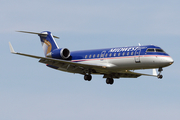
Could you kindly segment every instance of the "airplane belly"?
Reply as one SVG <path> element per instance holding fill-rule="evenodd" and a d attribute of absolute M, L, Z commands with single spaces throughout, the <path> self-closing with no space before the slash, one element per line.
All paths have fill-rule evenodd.
<path fill-rule="evenodd" d="M 129 70 L 144 69 L 149 69 L 163 67 L 168 66 L 162 63 L 163 58 L 162 57 L 150 56 L 140 56 L 140 62 L 137 63 L 135 60 L 134 56 L 129 56 L 131 57 L 121 57 L 113 58 L 95 59 L 81 60 L 79 63 L 95 65 L 99 66 L 103 66 L 101 68 L 97 68 L 95 69 L 97 73 L 108 73 L 109 71 L 114 72 L 125 70 Z M 59 70 L 71 72 L 76 73 L 81 73 L 83 72 L 81 68 L 79 68 L 71 66 L 64 66 L 60 68 L 59 69 Z M 92 69 L 94 69 L 93 67 Z"/>
<path fill-rule="evenodd" d="M 148 69 L 149 68 L 156 68 L 169 66 L 173 60 L 170 60 L 172 59 L 168 56 L 141 56 L 141 62 L 144 67 L 144 68 Z"/>
<path fill-rule="evenodd" d="M 142 69 L 150 69 L 154 68 L 165 67 L 171 64 L 170 62 L 166 62 L 171 60 L 168 59 L 167 61 L 167 57 L 165 61 L 163 57 L 149 56 L 150 57 L 144 56 L 140 56 L 140 62 L 138 63 L 136 63 L 134 57 L 119 58 L 117 59 L 108 59 L 107 62 L 110 63 L 114 64 L 116 66 L 113 68 L 121 70 L 127 70 Z"/>
<path fill-rule="evenodd" d="M 134 59 L 134 57 L 126 57 L 128 58 L 124 58 L 110 59 L 106 61 L 109 63 L 111 63 L 115 65 L 114 68 L 115 69 L 122 70 L 137 69 L 140 64 L 137 64 Z"/>

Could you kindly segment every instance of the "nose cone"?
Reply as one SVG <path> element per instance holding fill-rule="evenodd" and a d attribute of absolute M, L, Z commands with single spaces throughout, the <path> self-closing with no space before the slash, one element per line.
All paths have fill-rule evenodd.
<path fill-rule="evenodd" d="M 165 62 L 168 66 L 174 63 L 174 60 L 170 57 L 167 57 L 163 58 L 164 64 Z"/>
<path fill-rule="evenodd" d="M 174 63 L 174 61 L 170 56 L 170 59 L 168 61 L 170 65 Z"/>

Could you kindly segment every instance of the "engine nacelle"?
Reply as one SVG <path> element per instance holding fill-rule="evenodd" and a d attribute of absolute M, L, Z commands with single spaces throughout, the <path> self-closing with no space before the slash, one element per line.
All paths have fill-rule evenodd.
<path fill-rule="evenodd" d="M 66 48 L 62 48 L 60 49 L 56 49 L 51 52 L 50 53 L 45 56 L 48 57 L 59 59 L 68 59 L 70 56 L 70 51 Z"/>

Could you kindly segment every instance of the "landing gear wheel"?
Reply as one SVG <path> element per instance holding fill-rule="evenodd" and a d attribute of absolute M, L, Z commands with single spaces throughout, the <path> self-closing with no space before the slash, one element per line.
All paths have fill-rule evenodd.
<path fill-rule="evenodd" d="M 107 78 L 106 81 L 106 83 L 112 85 L 114 82 L 113 78 Z"/>
<path fill-rule="evenodd" d="M 84 80 L 91 81 L 92 77 L 91 75 L 84 75 Z"/>
<path fill-rule="evenodd" d="M 163 77 L 163 75 L 158 75 L 158 79 L 162 79 Z"/>

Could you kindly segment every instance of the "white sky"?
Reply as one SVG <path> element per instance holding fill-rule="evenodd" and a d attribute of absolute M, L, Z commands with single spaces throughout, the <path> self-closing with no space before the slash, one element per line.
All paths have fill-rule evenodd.
<path fill-rule="evenodd" d="M 75 0 L 77 1 L 69 0 L 64 1 L 60 0 L 33 0 L 29 1 L 21 0 L 0 0 L 0 32 L 1 40 L 0 48 L 2 52 L 1 59 L 0 78 L 0 120 L 45 120 L 93 120 L 107 120 L 111 119 L 116 120 L 162 120 L 180 120 L 180 98 L 179 75 L 180 58 L 178 54 L 180 41 L 180 1 L 176 0 L 153 0 L 149 1 L 145 0 L 123 0 L 93 0 L 87 1 Z M 150 77 L 140 77 L 136 79 L 129 79 L 125 78 L 117 79 L 112 86 L 106 84 L 102 76 L 94 76 L 91 82 L 84 81 L 82 75 L 67 73 L 51 69 L 40 63 L 35 59 L 10 54 L 8 43 L 10 40 L 16 52 L 20 52 L 43 56 L 43 51 L 38 36 L 14 32 L 17 30 L 24 30 L 38 32 L 45 30 L 49 30 L 55 35 L 62 39 L 56 41 L 60 47 L 67 47 L 70 51 L 74 50 L 113 47 L 131 46 L 140 43 L 144 45 L 151 44 L 158 45 L 171 55 L 175 62 L 172 66 L 165 68 L 163 72 L 164 78 L 160 80 Z"/>

